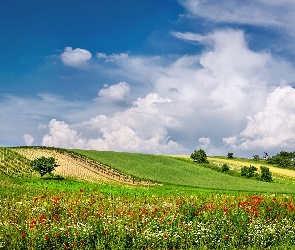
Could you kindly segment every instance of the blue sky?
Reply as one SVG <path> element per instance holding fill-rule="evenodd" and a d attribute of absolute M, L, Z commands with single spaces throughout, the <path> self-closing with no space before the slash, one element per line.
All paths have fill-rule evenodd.
<path fill-rule="evenodd" d="M 220 1 L 208 0 L 159 0 L 70 1 L 11 1 L 1 4 L 0 13 L 0 116 L 0 146 L 35 145 L 149 153 L 190 154 L 194 149 L 203 148 L 210 155 L 226 155 L 229 151 L 240 156 L 250 157 L 254 154 L 262 155 L 264 151 L 274 154 L 282 150 L 293 151 L 295 144 L 295 73 L 294 69 L 295 3 L 290 0 L 259 0 L 255 1 L 227 0 Z"/>

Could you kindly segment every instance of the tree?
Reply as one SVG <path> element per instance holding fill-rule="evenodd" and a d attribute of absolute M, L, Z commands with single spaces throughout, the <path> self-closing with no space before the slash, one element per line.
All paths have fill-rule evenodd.
<path fill-rule="evenodd" d="M 197 151 L 196 150 L 192 153 L 190 157 L 192 158 L 194 162 L 201 163 L 209 163 L 207 159 L 207 156 L 204 150 L 202 149 L 201 149 Z"/>
<path fill-rule="evenodd" d="M 249 165 L 251 166 L 249 167 L 245 166 L 241 168 L 241 176 L 245 176 L 247 178 L 252 178 L 256 176 L 257 176 L 257 172 L 256 174 L 257 168 L 254 166 Z"/>
<path fill-rule="evenodd" d="M 260 157 L 259 159 L 259 155 L 255 154 L 254 156 L 253 154 L 253 160 L 258 161 L 259 161 Z"/>
<path fill-rule="evenodd" d="M 228 153 L 227 156 L 229 158 L 233 158 L 233 153 Z"/>
<path fill-rule="evenodd" d="M 260 166 L 261 174 L 261 180 L 264 181 L 268 182 L 272 182 L 272 176 L 271 172 L 270 172 L 268 167 Z"/>
<path fill-rule="evenodd" d="M 31 161 L 30 164 L 33 169 L 34 170 L 39 172 L 41 176 L 41 177 L 48 173 L 51 174 L 58 165 L 59 167 L 59 165 L 55 163 L 55 158 L 51 157 L 45 158 L 47 157 L 42 156 L 41 158 L 36 158 L 36 159 Z"/>

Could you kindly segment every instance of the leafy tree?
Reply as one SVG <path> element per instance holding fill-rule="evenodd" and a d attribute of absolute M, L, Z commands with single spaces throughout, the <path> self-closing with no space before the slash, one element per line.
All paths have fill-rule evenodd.
<path fill-rule="evenodd" d="M 57 166 L 60 166 L 55 163 L 55 158 L 51 157 L 45 158 L 47 157 L 42 156 L 41 158 L 36 158 L 36 159 L 31 161 L 30 164 L 32 166 L 33 170 L 37 171 L 40 173 L 41 177 L 48 173 L 51 174 Z"/>
<path fill-rule="evenodd" d="M 260 166 L 261 173 L 261 177 L 260 177 L 262 181 L 271 182 L 272 182 L 272 176 L 271 172 L 270 172 L 268 167 Z"/>
<path fill-rule="evenodd" d="M 202 149 L 201 149 L 197 151 L 196 150 L 192 153 L 190 157 L 192 158 L 194 162 L 203 163 L 209 163 L 207 159 L 207 156 L 204 150 Z"/>
<path fill-rule="evenodd" d="M 260 157 L 259 159 L 259 155 L 255 154 L 254 156 L 253 154 L 253 160 L 255 161 L 259 161 Z"/>
<path fill-rule="evenodd" d="M 241 176 L 245 176 L 247 178 L 252 178 L 257 176 L 257 172 L 256 174 L 257 168 L 254 166 L 249 165 L 251 166 L 249 167 L 245 166 L 242 168 L 241 169 Z"/>
<path fill-rule="evenodd" d="M 295 152 L 291 152 L 281 151 L 281 152 L 276 155 L 277 156 L 269 157 L 266 161 L 266 162 L 272 164 L 276 164 L 283 168 L 290 168 L 295 167 L 295 160 L 294 162 L 295 156 Z"/>
<path fill-rule="evenodd" d="M 229 158 L 233 158 L 233 153 L 228 153 L 227 156 Z"/>

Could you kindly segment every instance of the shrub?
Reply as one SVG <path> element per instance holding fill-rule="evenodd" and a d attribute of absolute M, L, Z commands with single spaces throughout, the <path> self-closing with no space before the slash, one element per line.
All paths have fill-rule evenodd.
<path fill-rule="evenodd" d="M 262 181 L 271 182 L 272 182 L 272 176 L 271 172 L 270 172 L 268 167 L 260 166 L 261 173 L 261 177 L 260 177 Z"/>
<path fill-rule="evenodd" d="M 201 149 L 197 151 L 196 150 L 192 153 L 190 157 L 192 158 L 194 162 L 203 163 L 209 163 L 207 159 L 207 156 L 204 150 L 202 149 Z"/>
<path fill-rule="evenodd" d="M 247 178 L 250 178 L 257 177 L 257 172 L 256 174 L 257 168 L 255 167 L 250 165 L 250 167 L 245 166 L 242 168 L 241 169 L 241 176 L 243 176 Z"/>
<path fill-rule="evenodd" d="M 223 172 L 227 172 L 229 170 L 229 166 L 228 165 L 224 163 L 222 166 L 221 171 Z"/>
<path fill-rule="evenodd" d="M 48 173 L 51 174 L 53 170 L 54 172 L 55 167 L 60 166 L 55 163 L 55 158 L 51 157 L 45 158 L 47 157 L 42 156 L 41 158 L 36 158 L 36 159 L 31 161 L 30 164 L 32 166 L 33 170 L 37 171 L 40 173 L 41 177 Z"/>

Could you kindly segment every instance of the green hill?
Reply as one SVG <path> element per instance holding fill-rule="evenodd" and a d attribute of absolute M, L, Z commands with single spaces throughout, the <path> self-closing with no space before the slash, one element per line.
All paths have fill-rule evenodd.
<path fill-rule="evenodd" d="M 139 178 L 150 180 L 166 184 L 178 185 L 196 187 L 210 189 L 217 189 L 243 191 L 281 193 L 295 193 L 295 185 L 289 184 L 269 183 L 230 176 L 222 173 L 219 173 L 188 161 L 166 156 L 132 153 L 103 151 L 85 150 L 72 150 L 75 152 L 112 167 L 123 173 Z"/>

